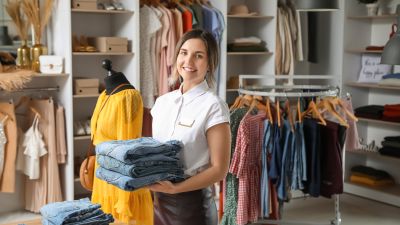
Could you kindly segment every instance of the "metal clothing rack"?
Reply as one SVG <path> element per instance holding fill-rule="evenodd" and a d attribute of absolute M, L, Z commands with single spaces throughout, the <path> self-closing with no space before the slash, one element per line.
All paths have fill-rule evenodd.
<path fill-rule="evenodd" d="M 277 97 L 316 97 L 335 96 L 339 96 L 341 90 L 337 87 L 329 85 L 268 85 L 244 86 L 244 80 L 249 79 L 263 79 L 267 78 L 271 79 L 308 79 L 306 80 L 315 79 L 319 79 L 324 80 L 331 79 L 335 79 L 335 76 L 319 75 L 239 75 L 239 88 L 238 90 L 239 94 L 244 94 L 260 96 Z M 292 225 L 302 225 L 306 224 L 315 225 L 341 225 L 341 216 L 339 206 L 339 196 L 340 195 L 336 194 L 331 196 L 334 200 L 334 210 L 335 218 L 328 223 L 320 223 L 308 221 L 277 220 L 263 219 L 251 224 L 277 224 L 281 225 L 285 224 Z M 300 92 L 301 89 L 314 90 L 319 90 L 315 92 Z M 280 215 L 282 214 L 280 211 Z"/>

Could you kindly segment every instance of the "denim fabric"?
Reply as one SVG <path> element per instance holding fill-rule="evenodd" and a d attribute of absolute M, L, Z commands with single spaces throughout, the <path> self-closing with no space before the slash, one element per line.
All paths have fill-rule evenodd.
<path fill-rule="evenodd" d="M 292 132 L 290 124 L 288 120 L 284 120 L 282 132 L 283 136 L 283 140 L 284 142 L 283 147 L 280 175 L 279 180 L 277 185 L 277 189 L 278 199 L 281 200 L 286 200 L 287 198 L 288 174 L 290 163 L 292 149 L 294 148 L 294 132 Z"/>
<path fill-rule="evenodd" d="M 101 214 L 88 218 L 85 220 L 74 223 L 71 224 L 76 225 L 93 225 L 104 224 L 108 224 L 114 222 L 114 219 L 112 215 L 110 214 L 103 214 L 105 213 Z"/>
<path fill-rule="evenodd" d="M 100 166 L 104 168 L 121 174 L 130 177 L 137 178 L 155 174 L 164 173 L 179 174 L 183 174 L 182 166 L 178 165 L 178 162 L 174 162 L 168 161 L 164 162 L 162 161 L 158 161 L 144 162 L 144 166 L 133 164 L 127 164 L 123 162 L 117 160 L 111 157 L 102 155 L 97 155 L 97 161 Z"/>
<path fill-rule="evenodd" d="M 301 123 L 296 123 L 295 126 L 295 143 L 294 154 L 292 157 L 292 161 L 294 165 L 291 180 L 292 180 L 291 185 L 291 190 L 300 190 L 304 189 L 303 181 L 304 182 L 308 181 L 307 180 L 307 169 L 305 140 L 304 139 L 303 124 Z"/>
<path fill-rule="evenodd" d="M 70 201 L 58 202 L 48 204 L 42 207 L 40 210 L 43 220 L 42 219 L 43 224 L 52 224 L 54 225 L 63 224 L 64 221 L 70 218 L 76 217 L 96 210 L 100 208 L 100 204 L 92 204 L 88 198 L 83 199 Z"/>
<path fill-rule="evenodd" d="M 168 156 L 175 156 L 181 149 L 184 145 L 179 141 L 173 140 L 163 143 L 156 140 L 152 138 L 146 137 L 136 139 L 128 140 L 122 140 L 103 142 L 97 145 L 96 146 L 96 153 L 100 155 L 107 155 L 125 163 L 131 163 L 135 160 L 144 157 L 155 154 L 162 154 Z"/>
<path fill-rule="evenodd" d="M 66 219 L 63 224 L 65 225 L 70 224 L 75 224 L 81 221 L 83 221 L 89 218 L 98 216 L 99 215 L 104 214 L 104 212 L 100 209 L 96 209 L 96 210 L 89 212 L 86 213 L 82 215 L 80 215 Z"/>
<path fill-rule="evenodd" d="M 96 169 L 96 177 L 122 189 L 126 191 L 133 191 L 151 184 L 153 184 L 159 181 L 168 180 L 174 182 L 178 182 L 184 180 L 183 174 L 174 174 L 164 173 L 156 174 L 144 177 L 136 178 L 129 177 L 118 173 L 113 171 L 108 170 L 101 167 Z"/>
<path fill-rule="evenodd" d="M 268 174 L 270 179 L 273 184 L 276 184 L 280 175 L 281 163 L 282 158 L 281 139 L 281 128 L 276 124 L 274 124 L 272 129 L 273 133 L 273 147 L 271 150 L 271 155 L 270 166 Z"/>
<path fill-rule="evenodd" d="M 264 136 L 261 156 L 262 162 L 261 186 L 261 216 L 264 217 L 269 217 L 269 207 L 270 203 L 269 196 L 269 188 L 268 179 L 269 181 L 268 174 L 268 169 L 267 160 L 269 149 L 273 148 L 272 147 L 272 142 L 273 138 L 272 135 L 272 131 L 271 131 L 273 127 L 268 120 L 264 120 Z"/>

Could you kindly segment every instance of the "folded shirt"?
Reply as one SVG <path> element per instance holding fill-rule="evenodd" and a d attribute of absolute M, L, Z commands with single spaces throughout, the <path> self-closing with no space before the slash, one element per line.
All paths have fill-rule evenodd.
<path fill-rule="evenodd" d="M 380 51 L 384 49 L 384 46 L 374 46 L 370 45 L 372 46 L 368 46 L 367 45 L 366 50 L 375 51 Z"/>
<path fill-rule="evenodd" d="M 356 183 L 362 184 L 375 187 L 388 186 L 395 184 L 393 179 L 384 179 L 378 180 L 368 179 L 370 178 L 355 175 L 351 175 L 350 177 L 350 181 Z"/>
<path fill-rule="evenodd" d="M 364 174 L 374 178 L 376 180 L 384 179 L 388 178 L 390 179 L 393 177 L 385 171 L 376 169 L 371 167 L 360 165 L 359 165 L 351 168 L 351 172 Z"/>
<path fill-rule="evenodd" d="M 383 138 L 385 139 L 383 140 L 387 141 L 391 141 L 400 142 L 400 136 L 387 136 Z"/>
<path fill-rule="evenodd" d="M 234 39 L 233 43 L 249 43 L 258 44 L 262 42 L 262 40 L 260 38 L 252 36 L 248 37 L 246 37 L 236 38 Z"/>
<path fill-rule="evenodd" d="M 228 44 L 228 49 L 227 47 L 228 52 L 264 52 L 268 51 L 267 46 L 266 48 L 266 44 L 263 40 L 261 43 L 257 44 L 242 46 L 239 45 L 239 46 L 232 43 Z"/>
<path fill-rule="evenodd" d="M 96 153 L 99 155 L 106 155 L 125 163 L 131 163 L 140 158 L 144 157 L 148 157 L 152 155 L 161 154 L 172 157 L 176 156 L 183 146 L 182 142 L 174 140 L 171 140 L 164 143 L 158 141 L 152 138 L 148 137 L 143 137 L 138 139 L 126 140 L 122 140 L 102 142 L 96 146 Z"/>
<path fill-rule="evenodd" d="M 172 174 L 166 173 L 156 174 L 148 176 L 138 178 L 134 178 L 127 176 L 121 174 L 101 167 L 96 168 L 96 177 L 123 190 L 128 191 L 134 191 L 143 187 L 153 184 L 157 183 L 159 181 L 163 181 L 168 180 L 172 182 L 179 182 L 185 179 L 183 176 Z"/>
<path fill-rule="evenodd" d="M 388 147 L 383 147 L 378 150 L 380 154 L 388 156 L 392 156 L 395 157 L 400 158 L 400 148 Z"/>
<path fill-rule="evenodd" d="M 385 140 L 381 142 L 381 145 L 384 147 L 388 147 L 399 148 L 400 150 L 400 142 L 398 141 L 387 141 Z"/>
<path fill-rule="evenodd" d="M 391 78 L 400 79 L 400 73 L 394 73 L 392 74 L 387 74 L 383 76 L 382 75 L 382 79 L 387 79 Z"/>
<path fill-rule="evenodd" d="M 366 105 L 368 106 L 363 106 L 359 107 L 354 110 L 357 113 L 363 113 L 378 114 L 382 114 L 384 110 L 384 106 L 380 105 Z"/>

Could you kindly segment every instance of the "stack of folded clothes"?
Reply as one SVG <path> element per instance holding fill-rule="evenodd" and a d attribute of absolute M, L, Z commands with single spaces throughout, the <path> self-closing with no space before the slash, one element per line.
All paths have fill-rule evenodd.
<path fill-rule="evenodd" d="M 394 122 L 400 122 L 400 104 L 386 104 L 385 106 L 384 104 L 384 109 L 382 117 L 382 120 Z"/>
<path fill-rule="evenodd" d="M 396 73 L 392 74 L 387 74 L 383 76 L 381 81 L 378 82 L 378 84 L 383 85 L 396 86 L 400 86 L 400 73 Z"/>
<path fill-rule="evenodd" d="M 51 203 L 44 206 L 39 210 L 42 216 L 42 225 L 66 225 L 71 224 L 87 225 L 91 224 L 106 225 L 114 222 L 114 217 L 110 214 L 105 214 L 100 208 L 100 204 L 92 204 L 88 198 L 84 198 L 84 199 L 69 201 Z"/>
<path fill-rule="evenodd" d="M 396 157 L 400 158 L 400 136 L 388 136 L 383 139 L 385 140 L 381 142 L 382 146 L 383 147 L 379 149 L 380 154 L 390 156 Z"/>
<path fill-rule="evenodd" d="M 382 170 L 378 170 L 371 167 L 359 165 L 351 168 L 351 172 L 350 181 L 352 182 L 370 186 L 373 187 L 389 186 L 394 184 L 394 180 L 391 176 L 391 175 L 386 172 Z"/>
<path fill-rule="evenodd" d="M 182 181 L 184 178 L 183 168 L 177 155 L 182 147 L 182 143 L 178 141 L 173 140 L 162 143 L 150 137 L 144 137 L 136 139 L 121 141 L 114 141 L 104 142 L 96 146 L 97 161 L 99 166 L 96 170 L 96 175 L 98 178 L 127 191 L 133 191 L 151 184 L 157 183 L 158 181 L 167 180 L 174 182 Z"/>
<path fill-rule="evenodd" d="M 266 42 L 256 37 L 244 37 L 242 38 L 235 38 L 233 42 L 228 44 L 228 52 L 264 52 L 268 51 L 267 47 L 266 46 Z"/>
<path fill-rule="evenodd" d="M 360 117 L 366 118 L 375 119 L 379 120 L 382 119 L 384 108 L 384 106 L 378 105 L 369 105 L 365 106 L 359 107 L 354 110 L 355 112 L 355 116 Z"/>

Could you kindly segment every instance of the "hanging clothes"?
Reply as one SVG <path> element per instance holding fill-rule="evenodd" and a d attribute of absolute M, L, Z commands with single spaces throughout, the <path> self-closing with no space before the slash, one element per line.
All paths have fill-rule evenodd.
<path fill-rule="evenodd" d="M 30 180 L 39 179 L 40 175 L 40 158 L 46 154 L 47 152 L 45 144 L 42 138 L 43 137 L 38 128 L 39 120 L 39 116 L 37 113 L 34 118 L 33 122 L 31 126 L 24 135 L 24 138 L 22 146 L 23 147 L 24 161 L 25 161 L 23 170 L 24 174 L 28 176 Z"/>
<path fill-rule="evenodd" d="M 15 192 L 15 163 L 17 151 L 17 128 L 15 115 L 14 104 L 13 102 L 0 102 L 0 108 L 3 113 L 9 116 L 6 123 L 7 125 L 4 127 L 5 135 L 7 138 L 7 142 L 4 149 L 4 163 L 2 175 L 0 181 L 0 192 L 12 193 Z"/>
<path fill-rule="evenodd" d="M 141 136 L 143 112 L 143 103 L 139 91 L 132 89 L 126 89 L 114 94 L 110 96 L 108 101 L 100 113 L 100 108 L 104 103 L 108 97 L 104 91 L 99 97 L 91 121 L 92 138 L 94 146 L 104 141 L 117 140 L 125 140 L 137 138 Z M 133 192 L 124 191 L 95 177 L 94 182 L 91 202 L 101 204 L 103 212 L 110 213 L 118 220 L 125 223 L 139 225 L 153 225 L 153 204 L 150 191 L 144 188 Z M 100 167 L 96 161 L 95 168 Z"/>
<path fill-rule="evenodd" d="M 25 208 L 30 211 L 38 213 L 41 207 L 49 203 L 63 201 L 62 196 L 59 169 L 57 161 L 56 127 L 55 114 L 55 105 L 53 99 L 32 99 L 27 106 L 34 108 L 39 114 L 41 118 L 38 124 L 38 130 L 42 133 L 44 142 L 46 143 L 48 153 L 40 158 L 40 175 L 39 179 L 33 180 L 26 179 L 25 190 Z M 29 111 L 29 117 L 33 120 L 36 114 L 33 114 L 33 112 Z"/>
<path fill-rule="evenodd" d="M 3 172 L 5 155 L 5 145 L 7 142 L 7 138 L 6 136 L 4 126 L 5 128 L 5 122 L 7 121 L 8 117 L 8 115 L 5 115 L 0 121 L 0 180 Z"/>
<path fill-rule="evenodd" d="M 56 112 L 56 132 L 57 152 L 57 160 L 58 164 L 62 164 L 66 163 L 67 147 L 66 135 L 65 120 L 65 111 L 63 106 L 59 105 L 57 105 Z"/>

